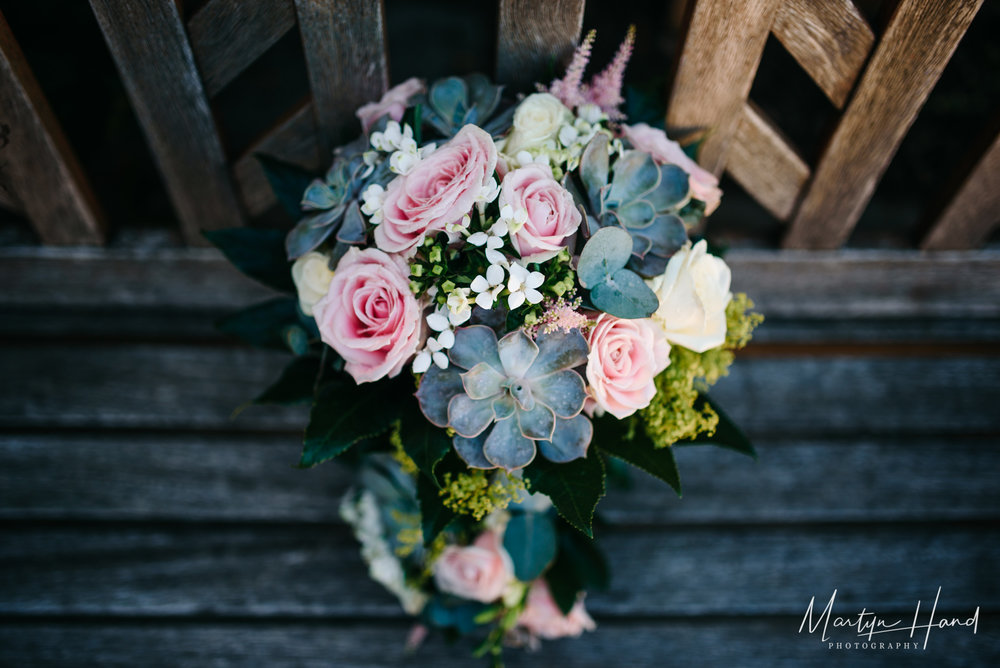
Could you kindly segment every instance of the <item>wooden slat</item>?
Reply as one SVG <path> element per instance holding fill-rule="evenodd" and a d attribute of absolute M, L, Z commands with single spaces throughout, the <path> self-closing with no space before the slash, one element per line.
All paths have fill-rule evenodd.
<path fill-rule="evenodd" d="M 73 346 L 58 342 L 51 345 L 31 345 L 14 342 L 0 348 L 0 365 L 7 381 L 0 389 L 0 425 L 12 428 L 162 428 L 240 431 L 263 429 L 300 433 L 306 421 L 306 407 L 280 409 L 273 407 L 254 408 L 231 420 L 233 411 L 276 379 L 289 357 L 279 352 L 209 346 L 110 344 Z M 753 436 L 844 436 L 942 433 L 977 434 L 1000 432 L 1000 414 L 993 409 L 1000 401 L 1000 357 L 962 356 L 937 357 L 932 350 L 926 357 L 832 356 L 739 357 L 728 376 L 711 391 L 736 421 Z"/>
<path fill-rule="evenodd" d="M 729 153 L 726 169 L 744 189 L 778 219 L 787 220 L 793 212 L 800 193 L 810 174 L 810 168 L 757 106 L 749 102 L 744 107 Z"/>
<path fill-rule="evenodd" d="M 215 95 L 295 25 L 295 15 L 292 0 L 211 0 L 188 21 L 188 30 L 192 49 L 200 70 L 205 90 L 210 97 Z"/>
<path fill-rule="evenodd" d="M 776 16 L 772 30 L 777 38 L 806 71 L 838 109 L 842 108 L 874 44 L 874 34 L 852 0 L 784 0 Z"/>
<path fill-rule="evenodd" d="M 383 0 L 294 0 L 315 108 L 315 115 L 323 146 L 328 150 L 360 134 L 360 127 L 354 113 L 363 104 L 378 99 L 387 88 L 389 79 L 384 32 L 385 25 Z"/>
<path fill-rule="evenodd" d="M 4 206 L 25 212 L 44 243 L 55 244 L 100 244 L 104 242 L 105 224 L 104 216 L 85 176 L 4 17 L 0 15 L 0 113 L 0 191 L 7 191 L 0 202 Z"/>
<path fill-rule="evenodd" d="M 407 621 L 309 624 L 278 620 L 250 622 L 205 621 L 196 625 L 181 621 L 148 623 L 76 621 L 68 623 L 6 620 L 0 624 L 0 655 L 11 665 L 72 665 L 82 663 L 105 666 L 163 668 L 177 664 L 263 667 L 288 666 L 327 667 L 334 661 L 339 668 L 369 668 L 375 666 L 433 666 L 437 668 L 466 668 L 480 664 L 469 659 L 470 643 L 451 644 L 434 635 L 413 654 L 404 649 L 410 625 Z M 906 656 L 916 654 L 914 663 L 945 667 L 997 665 L 1000 642 L 999 617 L 983 612 L 976 635 L 964 629 L 934 630 L 926 649 L 881 650 L 831 650 L 815 636 L 796 633 L 802 619 L 801 611 L 788 617 L 643 620 L 598 619 L 598 630 L 575 638 L 543 642 L 539 651 L 508 649 L 504 654 L 505 665 L 512 667 L 569 666 L 576 668 L 605 668 L 612 666 L 655 668 L 682 663 L 704 666 L 739 666 L 745 668 L 774 668 L 779 646 L 781 664 L 801 668 L 826 668 L 836 665 L 893 668 Z M 846 642 L 850 630 L 842 630 L 831 638 Z M 837 607 L 846 614 L 859 612 Z M 898 642 L 914 642 L 908 637 Z"/>
<path fill-rule="evenodd" d="M 243 218 L 228 170 L 224 153 L 176 4 L 170 0 L 92 0 L 91 3 L 137 116 L 144 130 L 180 221 L 184 237 L 189 244 L 205 245 L 199 230 L 224 228 L 243 225 Z"/>
<path fill-rule="evenodd" d="M 9 524 L 0 531 L 0 611 L 2 615 L 228 616 L 251 617 L 295 616 L 316 618 L 401 617 L 402 611 L 393 597 L 368 577 L 357 546 L 345 526 L 279 524 L 274 526 L 29 525 Z M 996 609 L 1000 604 L 1000 582 L 990 565 L 1000 560 L 1000 530 L 989 525 L 914 524 L 904 525 L 804 527 L 796 526 L 680 527 L 667 532 L 658 529 L 598 527 L 596 533 L 617 575 L 608 591 L 591 593 L 587 600 L 588 609 L 601 616 L 802 614 L 811 596 L 828 596 L 837 588 L 837 602 L 845 608 L 912 612 L 917 600 L 933 597 L 939 584 L 943 589 L 941 609 Z M 929 583 L 901 564 L 919 564 L 921 573 L 937 576 Z"/>
<path fill-rule="evenodd" d="M 920 246 L 925 250 L 939 250 L 973 248 L 983 243 L 1000 221 L 1000 134 L 997 135 L 975 163 L 970 173 L 965 176 L 960 186 Z"/>
<path fill-rule="evenodd" d="M 815 169 L 813 178 L 783 242 L 785 248 L 831 249 L 841 246 L 847 239 L 866 206 L 888 164 L 979 8 L 983 0 L 957 0 L 953 2 L 930 3 L 919 0 L 902 0 L 897 7 L 847 109 Z"/>
<path fill-rule="evenodd" d="M 301 167 L 311 172 L 320 173 L 323 167 L 316 129 L 315 112 L 312 103 L 306 100 L 262 136 L 235 163 L 233 171 L 243 202 L 251 216 L 261 215 L 277 202 L 275 195 L 255 155 L 262 154 Z"/>
<path fill-rule="evenodd" d="M 780 0 L 692 0 L 687 31 L 679 57 L 668 106 L 667 126 L 678 131 L 694 128 L 708 128 L 699 155 L 699 163 L 718 176 L 724 168 L 730 146 L 737 131 L 746 101 Z"/>
<path fill-rule="evenodd" d="M 1000 318 L 1000 253 L 994 251 L 944 252 L 926 256 L 914 252 L 854 250 L 818 253 L 735 250 L 725 256 L 733 275 L 733 290 L 748 292 L 768 318 L 821 318 L 844 321 L 856 318 Z M 0 292 L 0 308 L 113 308 L 123 311 L 146 308 L 214 309 L 218 312 L 236 309 L 274 294 L 236 272 L 215 250 L 197 249 L 146 251 L 114 249 L 99 252 L 83 249 L 0 248 L 0 284 L 8 288 Z"/>
<path fill-rule="evenodd" d="M 585 2 L 581 0 L 550 0 L 543 3 L 530 0 L 500 0 L 497 37 L 496 70 L 497 81 L 518 90 L 528 90 L 537 82 L 544 83 L 562 75 L 561 69 L 569 60 L 581 35 Z M 602 35 L 603 39 L 615 38 L 611 35 Z"/>
<path fill-rule="evenodd" d="M 663 483 L 634 469 L 632 489 L 613 489 L 597 506 L 603 521 L 618 525 L 668 526 L 729 523 L 954 521 L 997 519 L 1000 512 L 1000 490 L 986 472 L 1000 469 L 1000 443 L 995 439 L 928 439 L 768 440 L 756 443 L 760 457 L 757 463 L 728 451 L 702 447 L 677 448 L 676 455 L 685 493 L 680 499 Z M 354 481 L 349 469 L 331 463 L 306 471 L 295 469 L 300 439 L 293 435 L 227 436 L 105 433 L 92 435 L 68 434 L 11 434 L 0 438 L 0 520 L 244 522 L 340 522 L 337 509 L 342 494 Z M 869 477 L 858 485 L 858 471 L 893 471 Z"/>

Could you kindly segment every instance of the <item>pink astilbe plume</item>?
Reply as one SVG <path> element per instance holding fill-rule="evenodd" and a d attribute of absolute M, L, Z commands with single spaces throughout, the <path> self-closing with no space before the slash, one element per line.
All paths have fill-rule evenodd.
<path fill-rule="evenodd" d="M 571 109 L 586 103 L 582 90 L 583 75 L 589 60 L 593 43 L 596 37 L 596 30 L 591 29 L 575 51 L 571 61 L 562 79 L 557 79 L 551 82 L 547 92 L 559 99 L 566 106 Z"/>
<path fill-rule="evenodd" d="M 600 107 L 613 120 L 621 120 L 626 116 L 618 110 L 618 106 L 624 102 L 622 91 L 625 69 L 633 51 L 636 29 L 633 24 L 629 29 L 612 62 L 599 74 L 593 77 L 589 86 L 585 87 L 584 96 L 587 101 Z"/>

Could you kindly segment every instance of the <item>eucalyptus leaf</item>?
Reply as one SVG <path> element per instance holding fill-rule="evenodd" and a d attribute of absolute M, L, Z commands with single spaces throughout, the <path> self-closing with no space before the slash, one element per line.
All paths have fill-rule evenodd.
<path fill-rule="evenodd" d="M 609 278 L 593 287 L 590 294 L 591 301 L 599 309 L 617 317 L 627 319 L 647 318 L 657 310 L 659 303 L 655 293 L 649 288 L 637 274 L 628 269 L 623 268 L 618 270 Z"/>
<path fill-rule="evenodd" d="M 552 516 L 547 513 L 513 511 L 504 533 L 503 542 L 504 548 L 511 558 L 515 576 L 523 582 L 531 582 L 542 574 L 556 556 L 557 546 L 556 530 Z"/>
<path fill-rule="evenodd" d="M 532 492 L 539 492 L 547 495 L 560 515 L 574 527 L 589 537 L 593 537 L 592 522 L 596 505 L 605 492 L 604 470 L 601 458 L 592 448 L 587 457 L 574 460 L 567 463 L 553 463 L 541 457 L 535 459 L 524 471 L 524 476 L 528 481 Z"/>
<path fill-rule="evenodd" d="M 628 232 L 618 227 L 605 227 L 596 232 L 587 242 L 581 253 L 577 269 L 577 275 L 582 287 L 591 288 L 607 280 L 619 269 L 624 268 L 631 255 L 633 246 L 632 239 Z"/>
<path fill-rule="evenodd" d="M 243 273 L 268 286 L 281 291 L 296 294 L 295 286 L 291 276 L 290 267 L 284 249 L 284 233 L 278 230 L 239 227 L 219 230 L 206 230 L 202 232 L 203 236 L 221 251 L 232 264 Z"/>

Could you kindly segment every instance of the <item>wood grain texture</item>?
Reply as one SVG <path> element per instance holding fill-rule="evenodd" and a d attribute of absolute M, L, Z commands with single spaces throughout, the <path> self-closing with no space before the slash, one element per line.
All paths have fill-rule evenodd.
<path fill-rule="evenodd" d="M 0 205 L 25 212 L 44 244 L 102 244 L 105 236 L 105 219 L 88 182 L 54 115 L 4 17 L 0 14 L 0 112 L 0 192 L 4 193 Z"/>
<path fill-rule="evenodd" d="M 849 320 L 855 318 L 1000 318 L 1000 251 L 944 252 L 927 256 L 905 251 L 788 252 L 737 250 L 727 254 L 726 261 L 733 271 L 733 290 L 747 292 L 768 317 Z M 0 248 L 0 284 L 9 288 L 0 292 L 0 308 L 36 308 L 58 305 L 62 308 L 169 309 L 215 309 L 218 314 L 276 294 L 246 278 L 224 260 L 217 251 L 205 249 L 169 249 L 150 251 L 111 249 L 99 252 L 85 249 Z"/>
<path fill-rule="evenodd" d="M 188 31 L 193 52 L 200 71 L 205 90 L 210 97 L 214 96 L 295 25 L 295 14 L 292 0 L 209 0 L 188 22 Z"/>
<path fill-rule="evenodd" d="M 469 644 L 452 645 L 434 635 L 413 654 L 404 648 L 410 625 L 407 621 L 312 622 L 207 620 L 194 625 L 183 621 L 131 622 L 125 619 L 100 622 L 84 620 L 61 624 L 46 620 L 5 621 L 0 623 L 0 658 L 11 665 L 72 665 L 83 663 L 119 668 L 133 668 L 138 665 L 156 668 L 181 665 L 246 666 L 328 668 L 333 660 L 338 668 L 375 668 L 385 666 L 432 666 L 436 668 L 469 668 Z M 575 638 L 543 642 L 539 651 L 508 650 L 503 657 L 509 667 L 570 666 L 577 668 L 607 668 L 612 665 L 633 668 L 661 668 L 686 659 L 699 666 L 828 668 L 832 665 L 894 668 L 909 650 L 843 652 L 836 661 L 820 638 L 796 633 L 802 619 L 801 611 L 794 616 L 755 618 L 684 618 L 660 620 L 626 620 L 598 617 L 598 631 Z M 1000 658 L 999 616 L 983 613 L 977 634 L 955 630 L 939 630 L 913 663 L 944 668 L 964 668 L 970 665 L 995 665 Z"/>
<path fill-rule="evenodd" d="M 973 248 L 981 245 L 1000 221 L 1000 134 L 997 134 L 965 177 L 921 245 L 923 250 L 941 250 Z"/>
<path fill-rule="evenodd" d="M 783 241 L 784 248 L 830 249 L 840 247 L 847 239 L 871 198 L 877 184 L 966 30 L 982 4 L 982 0 L 957 0 L 953 2 L 930 3 L 917 0 L 903 0 L 897 6 L 877 48 L 847 108 L 814 171 L 813 179 Z"/>
<path fill-rule="evenodd" d="M 679 131 L 695 128 L 704 128 L 708 130 L 699 153 L 699 164 L 719 176 L 724 169 L 731 144 L 739 126 L 743 111 L 774 17 L 782 0 L 693 0 L 689 13 L 689 23 L 679 54 L 667 109 L 667 127 Z"/>
<path fill-rule="evenodd" d="M 1000 490 L 984 472 L 1000 469 L 1000 442 L 995 438 L 889 438 L 877 439 L 768 439 L 755 444 L 761 457 L 755 462 L 728 451 L 699 447 L 677 448 L 676 455 L 685 493 L 681 499 L 661 482 L 633 468 L 633 488 L 612 490 L 597 506 L 602 521 L 615 525 L 674 526 L 739 523 L 796 523 L 994 520 L 1000 512 Z M 262 522 L 339 523 L 338 502 L 353 481 L 349 469 L 329 463 L 310 470 L 295 469 L 301 441 L 294 435 L 225 436 L 149 433 L 86 435 L 60 432 L 56 434 L 10 434 L 0 438 L 0 520 L 189 522 Z"/>
<path fill-rule="evenodd" d="M 776 14 L 772 31 L 785 48 L 799 63 L 838 109 L 842 108 L 874 44 L 874 34 L 852 0 L 785 0 Z"/>
<path fill-rule="evenodd" d="M 496 73 L 497 81 L 519 91 L 530 91 L 535 82 L 545 83 L 560 75 L 562 69 L 569 61 L 581 36 L 585 0 L 548 0 L 544 2 L 529 0 L 500 0 L 499 7 L 496 60 L 497 64 Z"/>
<path fill-rule="evenodd" d="M 315 108 L 315 116 L 323 148 L 329 150 L 359 134 L 359 123 L 354 114 L 357 108 L 368 102 L 378 100 L 387 88 L 389 79 L 385 40 L 384 0 L 294 0 Z"/>
<path fill-rule="evenodd" d="M 762 110 L 748 101 L 744 106 L 729 153 L 726 170 L 747 192 L 779 220 L 787 220 L 793 212 L 802 189 L 810 177 L 810 169 L 782 134 L 765 116 Z"/>
<path fill-rule="evenodd" d="M 241 226 L 243 218 L 226 162 L 225 156 L 177 7 L 171 0 L 92 0 L 91 4 L 140 123 L 145 133 L 179 219 L 185 240 L 192 245 L 206 245 L 199 230 Z"/>
<path fill-rule="evenodd" d="M 0 348 L 0 365 L 8 382 L 0 389 L 0 426 L 10 428 L 163 428 L 222 431 L 274 430 L 299 434 L 306 421 L 306 408 L 255 407 L 232 420 L 231 413 L 276 379 L 290 357 L 279 352 L 197 345 L 100 344 L 75 346 L 58 343 L 38 346 L 14 342 Z M 942 433 L 977 434 L 1000 432 L 1000 415 L 993 409 L 1000 401 L 1000 356 L 981 357 L 974 354 L 938 358 L 932 353 L 925 357 L 847 356 L 738 357 L 729 376 L 712 389 L 712 394 L 751 436 L 845 436 Z"/>
<path fill-rule="evenodd" d="M 358 548 L 346 526 L 284 524 L 267 526 L 46 525 L 10 524 L 0 529 L 0 614 L 40 615 L 301 617 L 318 619 L 372 617 L 400 618 L 403 612 L 394 598 L 368 576 Z M 600 616 L 760 615 L 801 614 L 811 595 L 828 596 L 838 588 L 837 603 L 846 608 L 913 612 L 914 601 L 932 596 L 940 584 L 946 605 L 971 612 L 977 605 L 989 610 L 1000 607 L 1000 583 L 991 567 L 1000 557 L 1000 529 L 987 525 L 900 524 L 894 525 L 805 527 L 799 526 L 674 527 L 671 531 L 639 527 L 598 527 L 597 533 L 617 575 L 607 592 L 592 592 L 587 599 L 587 609 Z M 914 576 L 903 564 L 920 564 L 921 572 L 939 576 L 932 584 Z"/>
<path fill-rule="evenodd" d="M 259 162 L 255 156 L 261 154 L 289 163 L 318 174 L 327 165 L 323 164 L 316 127 L 315 110 L 311 101 L 304 101 L 266 132 L 235 163 L 233 172 L 244 205 L 251 216 L 261 215 L 278 202 Z"/>

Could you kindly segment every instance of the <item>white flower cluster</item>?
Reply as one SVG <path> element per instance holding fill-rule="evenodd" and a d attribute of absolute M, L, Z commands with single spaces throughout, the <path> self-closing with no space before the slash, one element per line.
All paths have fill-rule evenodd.
<path fill-rule="evenodd" d="M 418 353 L 414 360 L 412 367 L 414 373 L 422 373 L 428 370 L 432 362 L 441 369 L 447 369 L 449 362 L 446 351 L 454 345 L 455 340 L 454 327 L 466 322 L 471 315 L 471 308 L 467 308 L 463 312 L 455 313 L 446 308 L 439 309 L 426 317 L 427 326 L 433 331 L 437 332 L 436 336 L 429 336 L 426 341 L 425 348 Z"/>
<path fill-rule="evenodd" d="M 370 145 L 379 152 L 390 153 L 390 170 L 397 174 L 407 174 L 423 159 L 433 153 L 436 148 L 436 143 L 431 143 L 419 147 L 415 141 L 412 128 L 406 124 L 402 125 L 395 121 L 389 121 L 384 131 L 372 133 L 370 137 Z"/>

